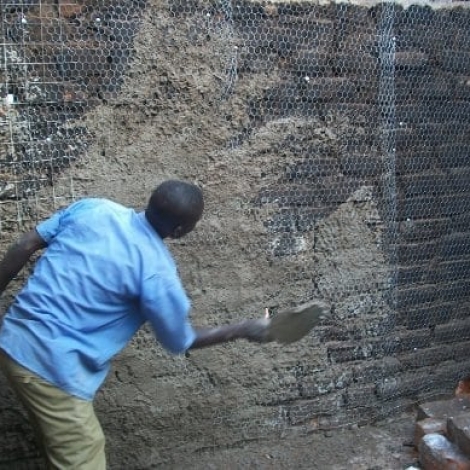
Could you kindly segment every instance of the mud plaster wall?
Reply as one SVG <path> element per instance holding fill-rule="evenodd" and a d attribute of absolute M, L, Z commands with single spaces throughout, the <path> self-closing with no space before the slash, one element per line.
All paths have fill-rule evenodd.
<path fill-rule="evenodd" d="M 168 356 L 155 342 L 150 331 L 142 330 L 119 357 L 95 404 L 107 437 L 110 468 L 145 468 L 177 462 L 183 456 L 215 447 L 232 446 L 249 439 L 269 438 L 296 427 L 307 430 L 368 420 L 400 408 L 425 395 L 451 392 L 456 379 L 468 371 L 468 288 L 467 181 L 469 98 L 469 9 L 374 5 L 255 3 L 212 4 L 201 2 L 89 2 L 85 4 L 27 3 L 19 9 L 3 10 L 2 30 L 6 38 L 2 91 L 7 100 L 2 112 L 2 173 L 0 183 L 3 245 L 58 207 L 80 196 L 103 196 L 141 210 L 152 188 L 168 176 L 197 181 L 205 192 L 207 212 L 196 232 L 171 246 L 194 307 L 192 316 L 196 324 L 221 324 L 318 297 L 333 302 L 333 318 L 295 346 L 234 344 L 194 353 L 188 358 Z M 12 394 L 2 381 L 0 404 L 2 438 L 0 461 L 3 465 L 38 464 L 30 430 Z M 382 54 L 385 16 L 392 15 L 396 52 L 393 61 L 393 83 L 380 77 L 387 64 Z M 395 121 L 386 129 L 381 118 L 391 110 L 383 96 L 384 84 L 393 87 Z M 393 155 L 385 138 L 393 135 Z M 383 190 L 392 181 L 395 192 Z"/>

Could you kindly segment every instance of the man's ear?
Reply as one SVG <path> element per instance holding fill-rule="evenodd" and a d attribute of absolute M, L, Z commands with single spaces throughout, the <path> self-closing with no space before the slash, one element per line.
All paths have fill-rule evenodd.
<path fill-rule="evenodd" d="M 179 238 L 183 235 L 185 234 L 184 229 L 185 228 L 181 225 L 177 225 L 172 231 L 171 234 L 171 238 Z"/>

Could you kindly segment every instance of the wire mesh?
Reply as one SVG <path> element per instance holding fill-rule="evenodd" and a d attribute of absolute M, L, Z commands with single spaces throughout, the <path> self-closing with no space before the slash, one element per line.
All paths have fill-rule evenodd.
<path fill-rule="evenodd" d="M 141 452 L 144 444 L 161 450 L 150 457 L 158 463 L 174 455 L 179 445 L 188 452 L 299 430 L 309 431 L 372 421 L 428 397 L 451 393 L 459 379 L 469 374 L 468 274 L 470 265 L 467 227 L 469 218 L 470 31 L 468 2 L 361 2 L 195 1 L 20 0 L 1 3 L 0 86 L 0 229 L 2 245 L 70 201 L 88 195 L 109 197 L 140 208 L 155 182 L 171 175 L 194 180 L 204 188 L 208 211 L 198 230 L 172 247 L 182 263 L 182 274 L 196 310 L 206 314 L 195 318 L 209 324 L 234 320 L 244 312 L 273 311 L 318 297 L 332 303 L 332 316 L 303 341 L 289 348 L 231 345 L 183 359 L 169 357 L 155 345 L 151 331 L 141 330 L 121 359 L 98 401 L 104 426 L 117 444 L 123 441 L 121 426 L 143 425 L 159 434 L 151 443 L 129 442 L 110 465 L 132 468 L 133 446 Z M 8 443 L 4 462 L 14 461 L 23 452 Z M 16 437 L 15 418 L 6 417 L 4 435 Z M 124 391 L 122 402 L 114 396 L 114 389 L 140 390 L 131 401 Z M 161 423 L 157 429 L 147 421 L 149 413 Z M 108 411 L 123 408 L 130 411 L 120 417 Z M 190 418 L 200 423 L 195 428 L 184 426 Z"/>

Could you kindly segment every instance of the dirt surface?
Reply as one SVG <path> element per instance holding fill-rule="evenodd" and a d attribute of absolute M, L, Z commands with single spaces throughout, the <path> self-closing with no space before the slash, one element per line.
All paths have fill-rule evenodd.
<path fill-rule="evenodd" d="M 288 436 L 276 438 L 269 442 L 256 442 L 243 446 L 200 455 L 194 464 L 196 469 L 217 469 L 226 468 L 230 469 L 253 468 L 270 470 L 281 469 L 289 470 L 294 468 L 316 470 L 403 470 L 412 465 L 417 465 L 417 454 L 411 445 L 413 428 L 413 413 L 406 413 L 373 425 L 321 432 L 305 436 Z M 184 468 L 183 462 L 179 462 L 173 468 Z"/>
<path fill-rule="evenodd" d="M 342 429 L 323 431 L 310 434 L 294 433 L 273 435 L 269 438 L 256 440 L 249 442 L 234 442 L 226 449 L 203 449 L 195 455 L 189 458 L 182 453 L 171 461 L 160 465 L 156 464 L 153 468 L 181 469 L 189 467 L 201 470 L 238 469 L 290 470 L 295 468 L 309 470 L 404 470 L 411 466 L 418 468 L 417 453 L 412 444 L 415 412 L 406 412 L 385 420 L 380 421 L 373 425 L 347 427 Z"/>

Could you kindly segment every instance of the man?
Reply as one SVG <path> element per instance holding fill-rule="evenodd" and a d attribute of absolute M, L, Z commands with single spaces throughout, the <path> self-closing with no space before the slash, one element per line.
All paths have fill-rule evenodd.
<path fill-rule="evenodd" d="M 36 251 L 45 248 L 26 284 L 8 310 L 0 332 L 0 366 L 28 412 L 49 469 L 105 470 L 104 436 L 93 409 L 92 400 L 107 375 L 112 357 L 122 350 L 135 333 L 145 322 L 149 322 L 159 342 L 171 353 L 181 353 L 193 348 L 198 348 L 243 338 L 261 343 L 267 341 L 268 319 L 246 320 L 240 323 L 216 328 L 192 328 L 188 318 L 190 303 L 179 279 L 175 263 L 163 240 L 167 238 L 179 238 L 193 230 L 202 215 L 204 206 L 202 192 L 195 185 L 171 179 L 159 185 L 151 195 L 146 210 L 140 213 L 105 199 L 83 199 L 58 212 L 25 235 L 9 249 L 0 264 L 0 289 L 1 293 Z"/>

